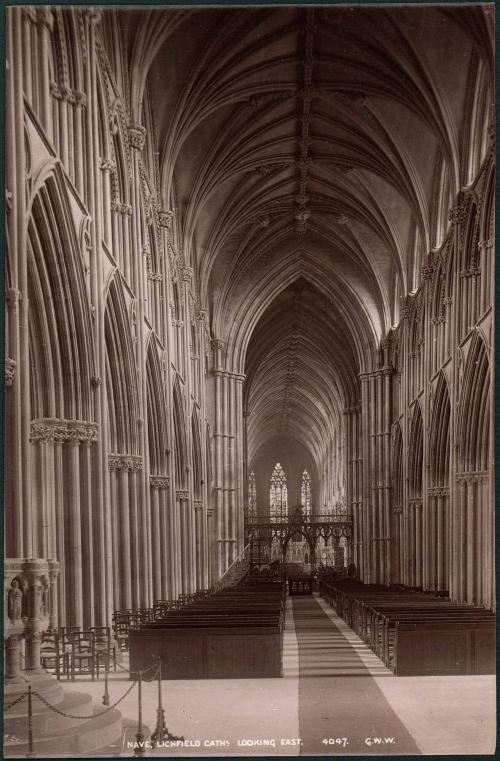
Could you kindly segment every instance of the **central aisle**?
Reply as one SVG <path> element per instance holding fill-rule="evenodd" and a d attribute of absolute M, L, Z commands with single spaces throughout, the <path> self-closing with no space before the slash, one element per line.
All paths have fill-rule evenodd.
<path fill-rule="evenodd" d="M 395 678 L 383 665 L 358 639 L 349 637 L 350 630 L 335 616 L 327 613 L 316 599 L 311 597 L 293 598 L 293 615 L 298 646 L 299 668 L 299 734 L 302 740 L 301 755 L 392 754 L 396 755 L 421 753 L 414 740 L 392 709 L 374 680 L 374 675 Z"/>

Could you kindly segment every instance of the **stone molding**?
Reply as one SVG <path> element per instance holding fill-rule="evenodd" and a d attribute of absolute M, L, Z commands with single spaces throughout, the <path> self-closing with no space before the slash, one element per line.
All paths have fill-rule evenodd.
<path fill-rule="evenodd" d="M 108 471 L 141 471 L 143 467 L 143 461 L 141 456 L 124 454 L 112 454 L 108 456 Z"/>
<path fill-rule="evenodd" d="M 168 476 L 154 475 L 150 475 L 150 486 L 154 489 L 167 489 L 170 484 L 170 477 Z"/>
<path fill-rule="evenodd" d="M 139 151 L 143 150 L 145 144 L 146 134 L 146 130 L 144 126 L 140 125 L 130 125 L 128 128 L 128 133 L 129 143 L 131 148 Z"/>
<path fill-rule="evenodd" d="M 5 385 L 8 387 L 12 386 L 15 378 L 16 361 L 9 357 L 5 357 Z"/>
<path fill-rule="evenodd" d="M 30 442 L 51 441 L 68 442 L 91 443 L 97 441 L 98 437 L 99 427 L 98 423 L 93 422 L 64 420 L 60 419 L 39 419 L 31 422 Z"/>

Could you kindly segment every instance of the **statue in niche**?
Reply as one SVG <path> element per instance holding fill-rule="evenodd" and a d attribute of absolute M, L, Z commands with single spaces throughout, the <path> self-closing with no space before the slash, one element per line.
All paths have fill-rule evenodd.
<path fill-rule="evenodd" d="M 22 602 L 23 594 L 20 588 L 19 581 L 15 578 L 11 584 L 11 588 L 8 594 L 8 617 L 13 621 L 20 620 L 22 617 Z"/>

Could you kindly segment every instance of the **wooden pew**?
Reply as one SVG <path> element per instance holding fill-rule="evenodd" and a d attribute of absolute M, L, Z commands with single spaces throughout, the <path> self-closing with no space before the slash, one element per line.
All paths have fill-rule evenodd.
<path fill-rule="evenodd" d="M 401 587 L 394 589 L 377 585 L 364 585 L 352 580 L 338 582 L 324 582 L 321 586 L 321 591 L 329 602 L 335 606 L 338 613 L 384 662 L 391 670 L 400 675 L 409 675 L 495 673 L 495 617 L 492 611 L 464 604 L 454 603 L 443 597 Z"/>
<path fill-rule="evenodd" d="M 176 611 L 168 611 L 162 618 L 130 631 L 129 638 L 130 658 L 130 678 L 136 678 L 137 671 L 147 669 L 160 655 L 162 666 L 162 677 L 167 679 L 233 678 L 282 677 L 283 632 L 284 620 L 284 596 L 283 585 L 272 584 L 268 585 L 243 586 L 224 590 L 205 598 L 196 600 Z"/>

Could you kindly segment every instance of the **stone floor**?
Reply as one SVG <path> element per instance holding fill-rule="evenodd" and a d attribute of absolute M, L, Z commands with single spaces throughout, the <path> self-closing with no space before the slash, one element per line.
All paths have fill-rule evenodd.
<path fill-rule="evenodd" d="M 147 737 L 146 755 L 171 757 L 313 755 L 306 743 L 299 744 L 300 726 L 304 727 L 305 695 L 324 720 L 314 755 L 373 755 L 398 754 L 398 736 L 393 737 L 394 746 L 388 750 L 382 726 L 375 726 L 366 719 L 374 702 L 396 717 L 406 741 L 401 740 L 399 755 L 493 754 L 496 730 L 495 676 L 417 677 L 394 677 L 322 599 L 316 598 L 321 610 L 331 619 L 333 644 L 326 660 L 305 661 L 299 649 L 291 599 L 288 598 L 284 646 L 284 679 L 211 680 L 167 681 L 162 683 L 162 698 L 167 727 L 172 734 L 185 737 L 184 744 L 151 749 Z M 137 686 L 119 705 L 127 732 L 122 742 L 109 750 L 110 755 L 133 756 L 133 748 L 127 745 L 137 728 Z M 157 682 L 143 684 L 143 722 L 151 729 L 155 728 L 158 699 Z M 127 673 L 121 670 L 110 675 L 109 688 L 112 703 L 118 700 L 130 685 Z M 102 703 L 103 681 L 95 682 L 80 677 L 72 688 L 91 692 L 97 705 Z M 349 716 L 347 702 L 356 694 L 351 713 L 350 737 L 338 736 L 335 717 L 342 713 Z M 308 627 L 309 647 L 324 647 L 325 637 L 317 641 L 314 628 Z M 314 663 L 314 675 L 304 670 L 304 663 Z M 320 687 L 310 690 L 313 678 Z"/>

